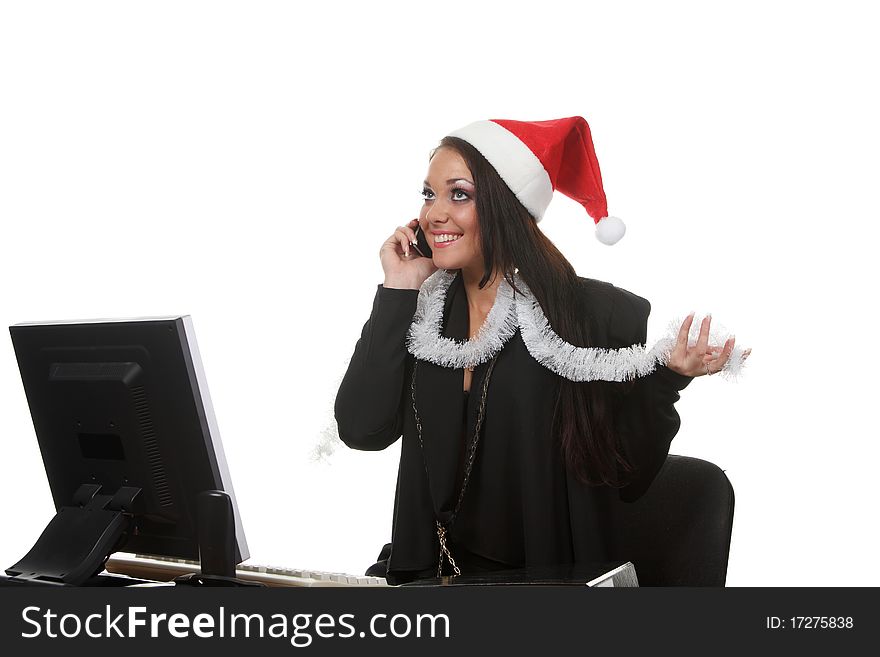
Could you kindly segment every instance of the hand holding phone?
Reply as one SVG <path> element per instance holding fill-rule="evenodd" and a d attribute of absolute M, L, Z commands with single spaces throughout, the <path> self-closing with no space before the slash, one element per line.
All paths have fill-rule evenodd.
<path fill-rule="evenodd" d="M 384 242 L 380 251 L 380 258 L 385 275 L 384 288 L 420 289 L 421 284 L 438 268 L 434 265 L 428 241 L 415 218 L 403 226 L 399 226 L 391 236 Z"/>

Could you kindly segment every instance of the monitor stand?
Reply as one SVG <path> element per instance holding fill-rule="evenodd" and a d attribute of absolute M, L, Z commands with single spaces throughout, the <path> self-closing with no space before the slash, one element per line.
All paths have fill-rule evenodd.
<path fill-rule="evenodd" d="M 100 573 L 107 558 L 125 541 L 133 525 L 132 506 L 141 489 L 133 487 L 120 487 L 114 495 L 100 495 L 101 485 L 83 483 L 74 495 L 72 506 L 61 507 L 27 555 L 6 571 L 9 584 L 21 583 L 38 585 L 75 586 L 83 585 Z"/>

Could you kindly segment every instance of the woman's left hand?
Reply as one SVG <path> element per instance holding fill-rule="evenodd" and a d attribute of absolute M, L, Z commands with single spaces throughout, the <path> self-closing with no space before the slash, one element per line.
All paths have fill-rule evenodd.
<path fill-rule="evenodd" d="M 668 368 L 682 375 L 692 377 L 715 374 L 725 366 L 733 350 L 735 343 L 735 337 L 729 338 L 722 347 L 710 345 L 709 338 L 711 315 L 707 315 L 702 322 L 698 339 L 695 345 L 688 346 L 688 336 L 695 316 L 691 312 L 681 325 L 675 345 L 666 364 Z M 746 360 L 752 350 L 748 349 L 743 352 L 742 361 Z"/>

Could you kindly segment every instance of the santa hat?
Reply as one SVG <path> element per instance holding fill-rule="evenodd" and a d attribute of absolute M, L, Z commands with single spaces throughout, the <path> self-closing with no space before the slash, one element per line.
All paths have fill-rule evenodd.
<path fill-rule="evenodd" d="M 611 245 L 620 240 L 625 232 L 625 225 L 618 217 L 608 217 L 606 198 L 588 124 L 581 116 L 560 119 L 530 122 L 497 119 L 474 122 L 449 134 L 471 144 L 485 157 L 520 201 L 537 221 L 541 220 L 555 189 L 582 204 L 596 224 L 596 237 L 605 244 Z"/>

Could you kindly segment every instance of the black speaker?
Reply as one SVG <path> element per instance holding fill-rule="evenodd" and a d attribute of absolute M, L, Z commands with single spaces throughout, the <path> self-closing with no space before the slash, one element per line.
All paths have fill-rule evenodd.
<path fill-rule="evenodd" d="M 202 575 L 235 577 L 235 528 L 232 501 L 227 493 L 217 490 L 203 491 L 198 497 L 197 506 L 197 519 L 199 554 Z"/>

